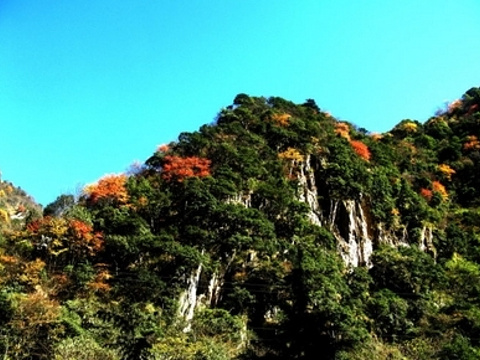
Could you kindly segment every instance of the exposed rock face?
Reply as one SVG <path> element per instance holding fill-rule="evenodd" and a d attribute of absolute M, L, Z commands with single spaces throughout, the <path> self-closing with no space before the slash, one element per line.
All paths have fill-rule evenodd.
<path fill-rule="evenodd" d="M 380 244 L 388 244 L 392 246 L 409 246 L 408 235 L 406 227 L 399 226 L 399 230 L 394 231 L 386 229 L 385 224 L 375 223 L 369 213 L 369 207 L 366 201 L 360 196 L 360 200 L 346 200 L 324 199 L 322 204 L 318 201 L 320 193 L 316 176 L 316 164 L 310 154 L 299 167 L 298 175 L 299 189 L 299 200 L 308 204 L 310 211 L 308 215 L 313 224 L 328 227 L 337 240 L 339 253 L 347 266 L 372 266 L 371 257 L 374 247 Z M 432 231 L 431 227 L 424 227 L 418 240 L 420 249 L 435 254 Z"/>
<path fill-rule="evenodd" d="M 308 216 L 311 222 L 316 225 L 322 226 L 322 213 L 320 205 L 318 199 L 318 190 L 316 184 L 314 170 L 311 165 L 312 160 L 310 155 L 308 155 L 305 160 L 304 165 L 300 167 L 299 171 L 300 171 L 298 178 L 300 187 L 299 200 L 308 204 L 310 209 Z"/>
<path fill-rule="evenodd" d="M 436 250 L 433 243 L 433 232 L 432 228 L 428 226 L 424 226 L 422 230 L 420 238 L 419 245 L 420 250 L 431 253 L 435 258 L 436 256 Z"/>
<path fill-rule="evenodd" d="M 207 295 L 206 298 L 206 303 L 213 306 L 217 303 L 220 297 L 220 291 L 223 284 L 223 278 L 220 278 L 216 272 L 214 272 L 209 282 Z"/>
<path fill-rule="evenodd" d="M 233 196 L 228 199 L 227 198 L 227 203 L 235 204 L 239 204 L 247 208 L 250 208 L 251 206 L 252 196 L 251 192 L 245 194 L 244 193 L 240 193 L 235 196 Z"/>
<path fill-rule="evenodd" d="M 221 300 L 221 290 L 224 283 L 224 278 L 225 274 L 230 267 L 235 257 L 235 252 L 231 256 L 227 256 L 224 267 L 212 273 L 206 272 L 202 264 L 199 264 L 197 268 L 193 270 L 187 280 L 186 290 L 180 296 L 179 300 L 178 315 L 186 321 L 187 325 L 184 330 L 187 333 L 190 329 L 190 323 L 194 316 L 194 313 L 197 308 L 202 306 L 213 307 Z"/>
<path fill-rule="evenodd" d="M 331 202 L 330 213 L 328 217 L 328 225 L 338 241 L 338 247 L 340 254 L 347 266 L 358 266 L 362 265 L 371 266 L 370 258 L 373 251 L 373 242 L 371 234 L 369 234 L 369 225 L 361 203 L 353 200 L 332 201 Z"/>
<path fill-rule="evenodd" d="M 330 200 L 329 209 L 322 209 L 319 200 L 319 190 L 316 184 L 315 171 L 315 166 L 312 159 L 309 154 L 299 170 L 298 179 L 300 188 L 299 193 L 299 200 L 309 205 L 310 211 L 308 215 L 309 219 L 315 224 L 319 226 L 327 226 L 335 236 L 338 242 L 338 248 L 341 255 L 347 266 L 358 266 L 362 265 L 371 266 L 370 258 L 373 251 L 373 234 L 368 230 L 373 228 L 366 215 L 365 205 L 362 201 L 346 200 Z"/>
<path fill-rule="evenodd" d="M 203 266 L 200 263 L 197 268 L 191 274 L 187 281 L 187 289 L 181 294 L 179 301 L 179 315 L 183 318 L 189 323 L 193 318 L 195 310 L 197 306 L 198 298 L 197 294 L 198 292 L 199 284 Z M 189 324 L 184 330 L 185 331 L 190 330 Z"/>
<path fill-rule="evenodd" d="M 394 247 L 405 246 L 409 246 L 408 241 L 408 235 L 406 227 L 402 227 L 399 231 L 395 232 L 390 230 L 386 230 L 384 225 L 380 223 L 376 225 L 376 239 L 379 244 L 387 244 Z"/>

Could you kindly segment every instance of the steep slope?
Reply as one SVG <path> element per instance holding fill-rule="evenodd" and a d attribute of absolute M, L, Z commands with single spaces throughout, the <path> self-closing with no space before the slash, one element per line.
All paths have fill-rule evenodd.
<path fill-rule="evenodd" d="M 32 220 L 41 216 L 41 206 L 39 205 L 21 189 L 15 186 L 11 183 L 0 179 L 0 229 L 4 230 L 9 229 L 20 229 L 25 226 L 26 222 L 32 221 Z"/>
<path fill-rule="evenodd" d="M 161 146 L 134 175 L 109 175 L 87 187 L 78 202 L 64 194 L 46 208 L 45 217 L 31 222 L 22 231 L 6 234 L 0 258 L 0 321 L 2 350 L 12 358 L 167 359 L 313 359 L 320 353 L 326 359 L 476 359 L 480 353 L 478 330 L 480 307 L 479 207 L 480 89 L 471 89 L 458 101 L 424 124 L 405 119 L 387 134 L 374 134 L 322 112 L 312 99 L 298 105 L 277 97 L 263 98 L 239 94 L 231 105 L 221 110 L 214 124 L 202 126 L 197 132 L 181 134 L 176 142 Z"/>

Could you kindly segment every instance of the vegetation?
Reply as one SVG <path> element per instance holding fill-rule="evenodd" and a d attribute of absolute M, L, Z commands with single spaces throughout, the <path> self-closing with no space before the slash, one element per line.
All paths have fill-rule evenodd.
<path fill-rule="evenodd" d="M 62 194 L 40 214 L 38 205 L 10 183 L 0 182 L 0 353 L 6 359 L 196 359 L 317 359 L 320 353 L 324 359 L 477 359 L 480 355 L 480 110 L 480 88 L 473 88 L 442 112 L 423 123 L 404 119 L 388 133 L 374 134 L 326 114 L 310 99 L 299 105 L 277 97 L 265 98 L 239 94 L 231 105 L 221 110 L 214 124 L 202 126 L 197 132 L 180 134 L 178 141 L 162 146 L 133 174 L 111 174 L 86 187 L 79 198 Z M 355 247 L 361 248 L 366 257 L 354 268 L 346 259 L 355 255 Z M 373 254 L 366 251 L 365 236 L 373 240 Z"/>

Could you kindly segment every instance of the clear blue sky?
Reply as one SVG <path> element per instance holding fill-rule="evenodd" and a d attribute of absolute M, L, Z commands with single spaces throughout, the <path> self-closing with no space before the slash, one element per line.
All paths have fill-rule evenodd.
<path fill-rule="evenodd" d="M 123 172 L 134 160 L 146 160 L 159 144 L 175 140 L 181 131 L 194 131 L 203 123 L 211 123 L 219 110 L 231 103 L 236 94 L 243 92 L 255 96 L 280 96 L 298 103 L 312 97 L 321 108 L 371 131 L 387 131 L 405 117 L 425 121 L 445 102 L 459 97 L 472 86 L 480 86 L 480 0 L 331 1 L 309 0 L 298 1 L 260 0 L 223 1 L 203 0 L 0 0 L 0 168 L 4 178 L 23 188 L 44 206 L 63 193 L 75 193 L 79 187 L 94 181 L 106 173 Z"/>

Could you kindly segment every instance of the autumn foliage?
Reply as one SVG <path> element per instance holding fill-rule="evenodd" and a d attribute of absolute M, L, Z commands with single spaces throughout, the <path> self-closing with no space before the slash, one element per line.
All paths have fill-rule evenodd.
<path fill-rule="evenodd" d="M 441 164 L 438 166 L 438 170 L 449 180 L 451 180 L 452 175 L 456 173 L 457 172 L 453 169 L 447 164 Z"/>
<path fill-rule="evenodd" d="M 175 180 L 180 182 L 187 178 L 192 177 L 205 177 L 211 175 L 210 168 L 211 161 L 210 160 L 198 157 L 183 157 L 171 155 L 167 155 L 164 159 L 163 172 L 162 177 L 168 181 Z"/>
<path fill-rule="evenodd" d="M 420 195 L 425 199 L 428 201 L 430 201 L 432 199 L 433 193 L 431 190 L 424 188 L 423 187 L 420 191 Z"/>
<path fill-rule="evenodd" d="M 65 220 L 66 219 L 48 216 L 35 220 L 31 222 L 27 225 L 27 231 L 35 235 L 41 235 L 53 237 L 60 237 L 64 236 L 68 228 L 68 226 Z"/>
<path fill-rule="evenodd" d="M 158 145 L 157 152 L 165 153 L 169 151 L 170 149 L 170 148 L 167 144 L 163 144 L 159 146 Z"/>
<path fill-rule="evenodd" d="M 104 264 L 99 264 L 96 274 L 93 280 L 88 283 L 87 286 L 92 290 L 96 292 L 106 292 L 110 290 L 111 288 L 110 284 L 108 282 L 112 277 L 112 276 L 109 271 L 105 268 L 100 265 L 106 265 Z"/>
<path fill-rule="evenodd" d="M 297 150 L 295 148 L 289 147 L 287 150 L 278 154 L 279 158 L 287 160 L 301 162 L 304 160 L 304 156 Z"/>
<path fill-rule="evenodd" d="M 408 133 L 413 133 L 417 132 L 418 128 L 418 125 L 415 123 L 410 121 L 406 121 L 402 126 L 402 129 Z"/>
<path fill-rule="evenodd" d="M 73 219 L 69 221 L 69 227 L 68 231 L 71 238 L 70 245 L 70 251 L 74 253 L 76 256 L 80 257 L 85 255 L 90 256 L 95 256 L 103 247 L 103 240 L 102 236 L 99 232 L 94 233 L 92 226 L 79 220 Z"/>
<path fill-rule="evenodd" d="M 462 107 L 463 103 L 461 99 L 456 99 L 447 105 L 447 109 L 448 113 L 452 113 L 453 111 Z"/>
<path fill-rule="evenodd" d="M 422 188 L 420 191 L 420 195 L 426 199 L 428 201 L 432 200 L 433 195 L 435 192 L 440 194 L 444 200 L 448 199 L 448 193 L 444 185 L 442 184 L 438 181 L 433 181 L 432 184 L 432 189 L 430 190 L 431 189 Z"/>
<path fill-rule="evenodd" d="M 274 123 L 280 126 L 284 126 L 284 127 L 289 125 L 289 121 L 291 117 L 291 115 L 287 113 L 284 113 L 280 114 L 273 114 L 271 118 Z"/>
<path fill-rule="evenodd" d="M 65 253 L 72 259 L 82 259 L 87 256 L 94 256 L 103 249 L 104 244 L 102 235 L 94 231 L 92 226 L 82 221 L 74 219 L 69 220 L 62 218 L 57 218 L 48 216 L 41 219 L 28 223 L 27 230 L 33 240 L 33 242 L 37 248 L 45 250 L 49 256 L 57 257 Z"/>
<path fill-rule="evenodd" d="M 432 187 L 433 191 L 440 193 L 443 199 L 446 200 L 448 197 L 448 193 L 444 185 L 442 184 L 438 181 L 433 181 L 432 183 Z"/>
<path fill-rule="evenodd" d="M 356 140 L 351 140 L 350 143 L 353 149 L 358 156 L 367 161 L 369 161 L 371 157 L 371 153 L 367 145 L 366 146 L 363 142 Z"/>
<path fill-rule="evenodd" d="M 465 149 L 463 150 L 476 150 L 480 149 L 480 142 L 477 137 L 478 136 L 472 135 L 468 136 L 467 135 L 467 140 L 464 144 L 463 148 Z"/>
<path fill-rule="evenodd" d="M 345 123 L 340 122 L 335 125 L 335 133 L 340 136 L 348 140 L 350 140 L 350 126 L 346 123 Z"/>
<path fill-rule="evenodd" d="M 6 210 L 2 209 L 0 209 L 0 223 L 10 223 L 10 216 Z"/>
<path fill-rule="evenodd" d="M 100 200 L 105 199 L 112 200 L 117 203 L 122 204 L 127 203 L 128 199 L 128 194 L 125 186 L 127 178 L 125 174 L 116 175 L 115 173 L 111 175 L 107 175 L 100 179 L 96 184 L 92 184 L 85 187 L 84 192 L 92 203 L 96 203 Z"/>

